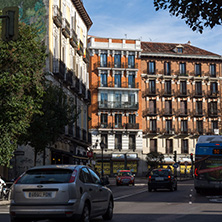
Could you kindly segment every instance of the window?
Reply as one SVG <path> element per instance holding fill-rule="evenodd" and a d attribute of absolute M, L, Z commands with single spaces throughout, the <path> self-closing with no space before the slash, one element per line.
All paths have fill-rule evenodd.
<path fill-rule="evenodd" d="M 93 183 L 98 184 L 100 183 L 100 179 L 96 173 L 92 170 L 89 168 L 88 171 L 89 169 L 92 179 Z"/>
<path fill-rule="evenodd" d="M 187 82 L 185 81 L 180 81 L 180 94 L 182 95 L 186 95 L 187 93 Z"/>
<path fill-rule="evenodd" d="M 108 142 L 108 135 L 104 133 L 102 134 L 101 135 L 101 143 L 103 140 L 103 142 L 105 146 L 105 148 L 107 148 Z"/>
<path fill-rule="evenodd" d="M 173 152 L 173 140 L 171 139 L 166 139 L 166 154 L 172 154 Z"/>
<path fill-rule="evenodd" d="M 181 142 L 181 153 L 188 153 L 188 140 L 186 139 L 182 139 Z"/>
<path fill-rule="evenodd" d="M 195 91 L 196 95 L 202 95 L 202 83 L 200 82 L 196 82 L 195 85 Z"/>
<path fill-rule="evenodd" d="M 135 106 L 135 94 L 134 93 L 130 93 L 128 98 L 129 104 L 130 107 Z"/>
<path fill-rule="evenodd" d="M 114 67 L 117 68 L 121 68 L 121 56 L 120 51 L 119 53 L 114 55 Z"/>
<path fill-rule="evenodd" d="M 121 108 L 122 95 L 119 93 L 115 93 L 115 108 Z"/>
<path fill-rule="evenodd" d="M 218 121 L 211 121 L 211 125 L 212 133 L 214 133 L 214 129 L 218 129 Z"/>
<path fill-rule="evenodd" d="M 148 74 L 155 74 L 155 62 L 154 61 L 150 61 L 148 64 Z"/>
<path fill-rule="evenodd" d="M 171 95 L 171 82 L 172 81 L 168 80 L 166 81 L 165 82 L 165 94 L 167 94 Z"/>
<path fill-rule="evenodd" d="M 187 120 L 181 120 L 181 132 L 183 133 L 187 133 L 188 131 L 188 124 Z"/>
<path fill-rule="evenodd" d="M 122 114 L 115 114 L 115 127 L 117 128 L 121 128 L 122 126 Z"/>
<path fill-rule="evenodd" d="M 115 134 L 115 149 L 121 150 L 122 148 L 122 135 L 120 134 Z"/>
<path fill-rule="evenodd" d="M 150 114 L 156 114 L 156 100 L 149 100 L 149 108 Z"/>
<path fill-rule="evenodd" d="M 177 47 L 177 52 L 179 53 L 183 53 L 183 48 L 181 47 Z"/>
<path fill-rule="evenodd" d="M 166 131 L 167 133 L 171 133 L 172 129 L 172 120 L 166 120 Z"/>
<path fill-rule="evenodd" d="M 133 75 L 129 75 L 128 80 L 128 87 L 131 88 L 135 88 L 135 74 L 131 74 Z"/>
<path fill-rule="evenodd" d="M 134 114 L 129 114 L 129 123 L 131 124 L 135 124 L 136 122 L 136 115 Z"/>
<path fill-rule="evenodd" d="M 208 105 L 208 113 L 211 115 L 217 115 L 217 110 L 218 110 L 217 106 L 217 102 L 210 102 Z"/>
<path fill-rule="evenodd" d="M 156 119 L 150 119 L 150 131 L 151 133 L 155 133 L 156 131 Z"/>
<path fill-rule="evenodd" d="M 197 76 L 201 76 L 201 64 L 195 64 L 195 75 Z"/>
<path fill-rule="evenodd" d="M 107 67 L 107 53 L 101 53 L 100 56 L 100 66 L 103 67 Z"/>
<path fill-rule="evenodd" d="M 93 182 L 90 174 L 87 168 L 83 167 L 85 168 L 82 168 L 80 172 L 79 179 L 84 183 L 92 183 Z"/>
<path fill-rule="evenodd" d="M 201 116 L 203 112 L 202 107 L 202 101 L 197 101 L 196 104 L 196 114 L 201 114 Z"/>
<path fill-rule="evenodd" d="M 135 68 L 135 55 L 128 55 L 128 67 L 131 68 Z"/>
<path fill-rule="evenodd" d="M 170 62 L 165 62 L 164 65 L 164 75 L 170 75 L 171 73 L 171 66 Z"/>
<path fill-rule="evenodd" d="M 102 88 L 103 87 L 107 87 L 107 75 L 108 74 L 104 73 L 103 74 L 102 73 L 100 77 L 101 83 Z"/>
<path fill-rule="evenodd" d="M 217 86 L 218 86 L 217 82 L 211 82 L 210 88 L 211 90 L 211 96 L 213 94 L 217 94 L 218 91 Z"/>
<path fill-rule="evenodd" d="M 155 80 L 150 80 L 149 83 L 149 92 L 153 94 L 157 93 L 156 92 L 156 84 Z"/>
<path fill-rule="evenodd" d="M 203 121 L 201 120 L 197 120 L 196 123 L 197 128 L 197 132 L 201 134 L 203 133 Z"/>
<path fill-rule="evenodd" d="M 134 152 L 136 148 L 136 136 L 134 135 L 129 135 L 129 149 L 133 150 Z"/>
<path fill-rule="evenodd" d="M 115 80 L 114 81 L 115 87 L 121 87 L 121 74 L 115 74 Z"/>
<path fill-rule="evenodd" d="M 150 152 L 157 152 L 157 139 L 150 139 Z"/>
<path fill-rule="evenodd" d="M 186 75 L 186 63 L 180 63 L 180 75 Z"/>
<path fill-rule="evenodd" d="M 108 114 L 101 114 L 101 118 L 100 116 L 101 120 L 101 126 L 102 128 L 106 128 L 108 124 Z"/>
<path fill-rule="evenodd" d="M 180 104 L 180 114 L 185 115 L 187 114 L 187 101 L 181 101 Z"/>
<path fill-rule="evenodd" d="M 165 103 L 165 114 L 172 114 L 172 101 L 170 100 L 166 100 Z"/>
<path fill-rule="evenodd" d="M 108 96 L 107 93 L 101 93 L 101 98 L 100 105 L 103 107 L 108 107 L 108 98 L 107 100 Z"/>
<path fill-rule="evenodd" d="M 210 64 L 210 76 L 212 77 L 216 77 L 216 65 L 214 64 Z"/>

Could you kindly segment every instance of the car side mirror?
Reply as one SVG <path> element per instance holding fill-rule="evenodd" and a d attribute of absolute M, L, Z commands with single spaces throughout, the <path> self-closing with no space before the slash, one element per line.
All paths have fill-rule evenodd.
<path fill-rule="evenodd" d="M 104 177 L 100 179 L 100 184 L 103 186 L 108 185 L 110 183 L 108 178 L 106 177 Z"/>

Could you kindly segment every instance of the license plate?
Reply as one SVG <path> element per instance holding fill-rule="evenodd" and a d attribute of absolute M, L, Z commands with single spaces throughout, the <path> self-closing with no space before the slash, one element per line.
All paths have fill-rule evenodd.
<path fill-rule="evenodd" d="M 163 181 L 165 179 L 162 177 L 156 177 L 155 180 L 158 181 Z"/>
<path fill-rule="evenodd" d="M 52 197 L 52 192 L 29 192 L 29 197 L 32 198 L 48 198 Z"/>

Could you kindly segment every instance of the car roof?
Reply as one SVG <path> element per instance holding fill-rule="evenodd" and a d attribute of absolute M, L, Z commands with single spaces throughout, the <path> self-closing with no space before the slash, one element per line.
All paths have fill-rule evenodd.
<path fill-rule="evenodd" d="M 63 164 L 65 165 L 51 165 L 37 166 L 33 167 L 27 170 L 31 170 L 44 169 L 67 169 L 74 170 L 75 168 L 84 167 L 88 167 L 84 165 L 67 165 Z"/>

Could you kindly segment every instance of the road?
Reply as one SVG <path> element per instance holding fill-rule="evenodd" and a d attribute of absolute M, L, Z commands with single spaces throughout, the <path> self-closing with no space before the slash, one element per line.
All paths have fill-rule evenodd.
<path fill-rule="evenodd" d="M 114 216 L 111 222 L 147 222 L 145 221 L 154 222 L 166 222 L 170 221 L 175 222 L 217 222 L 221 221 L 222 215 L 222 195 L 217 193 L 196 194 L 193 188 L 193 181 L 184 181 L 178 183 L 178 190 L 173 192 L 166 190 L 159 190 L 155 192 L 148 192 L 146 182 L 139 181 L 135 186 L 111 186 L 114 196 L 115 201 Z M 0 206 L 0 222 L 9 222 L 8 206 Z M 104 221 L 99 217 L 91 221 L 94 222 L 99 222 Z M 41 221 L 42 222 L 48 222 L 47 220 Z"/>

